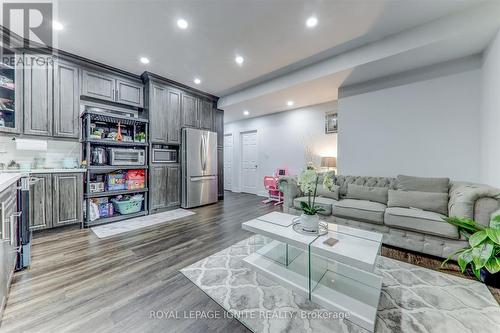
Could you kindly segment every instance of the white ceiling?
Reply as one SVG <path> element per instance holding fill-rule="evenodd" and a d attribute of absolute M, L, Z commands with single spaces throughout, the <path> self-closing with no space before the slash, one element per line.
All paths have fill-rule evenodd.
<path fill-rule="evenodd" d="M 58 19 L 66 27 L 58 36 L 58 48 L 139 74 L 146 70 L 192 86 L 194 77 L 203 79 L 199 89 L 221 96 L 238 89 L 278 70 L 309 58 L 313 60 L 384 37 L 462 9 L 478 1 L 476 0 L 359 0 L 355 1 L 337 0 L 312 1 L 266 0 L 177 0 L 159 1 L 137 0 L 133 1 L 103 0 L 60 0 L 58 4 Z M 311 15 L 316 15 L 319 20 L 318 27 L 308 30 L 303 23 Z M 178 17 L 184 17 L 189 23 L 188 29 L 182 31 L 175 25 Z M 235 54 L 242 54 L 246 61 L 241 68 L 234 63 Z M 146 66 L 139 63 L 139 56 L 150 57 L 151 63 Z"/>

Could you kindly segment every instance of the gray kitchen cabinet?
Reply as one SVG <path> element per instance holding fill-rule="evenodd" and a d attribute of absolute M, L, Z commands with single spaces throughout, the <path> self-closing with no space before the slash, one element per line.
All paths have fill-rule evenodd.
<path fill-rule="evenodd" d="M 14 82 L 15 86 L 14 90 L 8 87 L 0 87 L 1 95 L 14 102 L 13 106 L 6 101 L 4 102 L 4 106 L 0 112 L 4 125 L 0 127 L 0 132 L 18 134 L 22 132 L 23 116 L 23 93 L 24 89 L 23 76 L 23 55 L 21 54 L 15 54 L 14 56 L 15 68 L 11 69 L 9 67 L 3 68 L 3 75 L 10 79 Z M 4 59 L 0 63 L 4 62 L 9 63 L 9 55 L 4 53 Z"/>
<path fill-rule="evenodd" d="M 120 103 L 142 108 L 144 105 L 144 88 L 141 83 L 126 79 L 120 76 L 116 76 L 111 73 L 94 71 L 95 70 L 83 69 L 82 72 L 82 86 L 81 93 L 82 95 L 107 101 Z"/>
<path fill-rule="evenodd" d="M 150 138 L 151 142 L 156 143 L 166 144 L 168 141 L 168 111 L 167 89 L 165 86 L 156 84 L 150 84 L 149 89 L 149 109 L 150 131 Z"/>
<path fill-rule="evenodd" d="M 150 210 L 153 212 L 167 208 L 168 208 L 168 199 L 167 195 L 168 183 L 168 165 L 152 165 L 150 169 Z"/>
<path fill-rule="evenodd" d="M 120 79 L 116 79 L 116 102 L 130 105 L 142 108 L 144 105 L 144 90 L 142 84 L 126 80 Z"/>
<path fill-rule="evenodd" d="M 167 168 L 167 207 L 171 207 L 180 205 L 180 165 L 168 165 Z"/>
<path fill-rule="evenodd" d="M 25 67 L 24 72 L 24 134 L 48 136 L 52 135 L 53 103 L 53 63 L 46 61 L 40 64 L 36 60 L 36 55 L 25 54 L 25 63 L 30 65 Z"/>
<path fill-rule="evenodd" d="M 81 223 L 83 219 L 83 173 L 62 173 L 60 174 L 53 174 L 52 181 L 53 179 L 53 214 L 52 225 L 53 227 L 70 224 Z"/>
<path fill-rule="evenodd" d="M 213 129 L 217 134 L 217 144 L 218 148 L 223 148 L 224 136 L 224 111 L 222 110 L 217 109 L 215 110 L 214 111 L 214 122 Z"/>
<path fill-rule="evenodd" d="M 212 118 L 213 105 L 211 101 L 203 99 L 201 99 L 200 102 L 199 107 L 199 111 L 198 115 L 199 119 L 199 128 L 207 130 L 212 130 L 213 128 L 213 116 Z"/>
<path fill-rule="evenodd" d="M 198 114 L 198 107 L 199 103 L 197 98 L 187 94 L 182 94 L 181 106 L 182 122 L 183 127 L 192 127 L 197 128 L 199 127 Z"/>
<path fill-rule="evenodd" d="M 181 117 L 181 95 L 180 91 L 173 89 L 168 89 L 168 94 L 167 98 L 168 102 L 167 123 L 167 135 L 169 144 L 180 144 L 180 139 Z"/>
<path fill-rule="evenodd" d="M 33 183 L 30 187 L 29 221 L 31 230 L 38 230 L 52 227 L 52 174 L 36 174 L 33 178 Z"/>
<path fill-rule="evenodd" d="M 115 77 L 107 73 L 95 72 L 87 69 L 83 69 L 82 74 L 82 95 L 108 101 L 115 101 Z"/>
<path fill-rule="evenodd" d="M 55 137 L 68 138 L 79 138 L 79 67 L 73 64 L 66 62 L 58 61 L 56 65 L 54 83 L 54 127 L 53 136 Z"/>

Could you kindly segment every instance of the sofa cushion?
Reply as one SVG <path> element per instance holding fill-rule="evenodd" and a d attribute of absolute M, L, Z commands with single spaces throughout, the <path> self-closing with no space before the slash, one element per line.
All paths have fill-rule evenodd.
<path fill-rule="evenodd" d="M 365 200 L 382 203 L 382 204 L 386 204 L 388 199 L 388 188 L 383 187 L 379 187 L 365 186 L 353 184 L 348 184 L 348 186 L 346 198 L 351 199 Z"/>
<path fill-rule="evenodd" d="M 423 192 L 415 191 L 411 191 L 389 190 L 387 207 L 416 208 L 441 214 L 446 215 L 448 214 L 448 194 L 446 193 Z"/>
<path fill-rule="evenodd" d="M 324 209 L 324 211 L 318 213 L 322 215 L 331 215 L 332 213 L 332 205 L 336 203 L 338 201 L 329 198 L 321 197 L 316 197 L 315 204 L 316 207 L 320 207 Z M 308 202 L 308 198 L 306 195 L 305 197 L 301 197 L 295 198 L 293 203 L 295 208 L 300 210 L 301 206 L 300 202 Z"/>
<path fill-rule="evenodd" d="M 388 207 L 385 212 L 384 222 L 387 226 L 424 233 L 424 234 L 435 235 L 448 238 L 458 239 L 459 237 L 458 229 L 452 225 L 443 220 L 446 216 L 436 213 L 413 208 Z"/>
<path fill-rule="evenodd" d="M 365 200 L 347 199 L 343 199 L 334 204 L 333 209 L 332 215 L 338 217 L 373 223 L 378 224 L 383 224 L 384 212 L 386 208 L 386 205 L 381 203 Z"/>
<path fill-rule="evenodd" d="M 401 190 L 408 191 L 434 192 L 439 193 L 448 193 L 449 189 L 449 185 L 450 181 L 449 178 L 436 178 L 418 177 L 402 175 L 397 175 L 397 188 Z"/>
<path fill-rule="evenodd" d="M 337 185 L 333 185 L 330 190 L 321 184 L 319 184 L 317 188 L 317 196 L 322 197 L 328 198 L 336 200 L 340 199 L 339 198 L 339 186 Z"/>

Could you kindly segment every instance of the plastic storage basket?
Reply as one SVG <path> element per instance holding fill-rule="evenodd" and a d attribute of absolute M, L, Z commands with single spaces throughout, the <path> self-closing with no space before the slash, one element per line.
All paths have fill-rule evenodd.
<path fill-rule="evenodd" d="M 135 213 L 140 211 L 142 207 L 142 201 L 145 199 L 142 197 L 135 197 L 137 198 L 132 198 L 128 200 L 120 201 L 113 199 L 111 200 L 115 208 L 119 213 L 123 215 Z"/>

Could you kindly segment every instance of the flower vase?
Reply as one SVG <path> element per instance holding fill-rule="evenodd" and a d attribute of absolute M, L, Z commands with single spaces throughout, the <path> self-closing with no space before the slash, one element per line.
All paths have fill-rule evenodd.
<path fill-rule="evenodd" d="M 313 215 L 309 215 L 304 213 L 300 216 L 300 221 L 302 228 L 304 231 L 313 232 L 318 232 L 319 226 L 319 218 L 318 214 Z"/>

